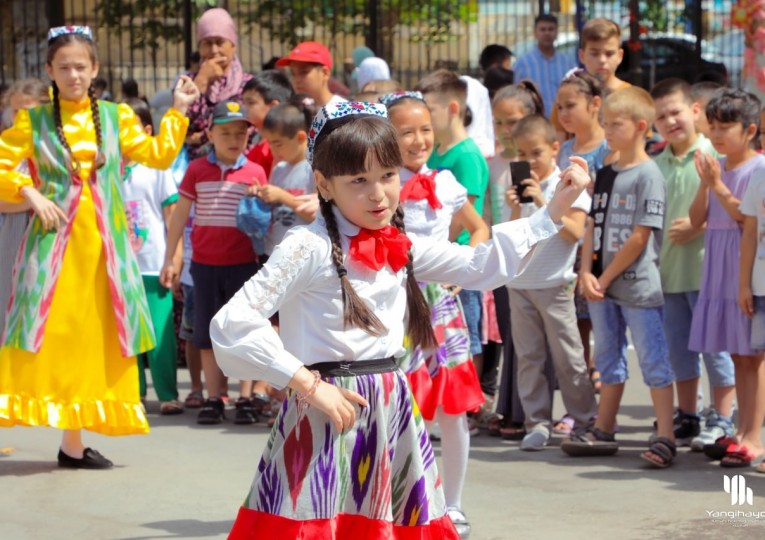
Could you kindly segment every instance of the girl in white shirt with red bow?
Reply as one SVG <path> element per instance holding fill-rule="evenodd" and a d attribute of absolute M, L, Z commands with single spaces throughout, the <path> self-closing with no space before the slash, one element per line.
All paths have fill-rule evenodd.
<path fill-rule="evenodd" d="M 536 243 L 558 233 L 561 217 L 590 180 L 585 168 L 574 164 L 563 172 L 562 186 L 546 208 L 527 219 L 495 226 L 492 241 L 472 248 L 415 236 L 407 238 L 399 202 L 401 154 L 384 105 L 347 102 L 327 105 L 316 115 L 309 136 L 309 153 L 320 198 L 321 213 L 313 224 L 292 228 L 262 267 L 213 319 L 210 330 L 217 361 L 228 376 L 246 379 L 262 379 L 292 390 L 282 406 L 248 495 L 228 538 L 394 538 L 411 537 L 455 540 L 459 537 L 448 515 L 429 438 L 405 377 L 394 359 L 404 354 L 404 335 L 425 349 L 435 346 L 428 306 L 415 279 L 452 283 L 473 289 L 492 289 L 510 280 L 525 267 Z M 267 319 L 278 310 L 284 323 L 278 335 Z"/>
<path fill-rule="evenodd" d="M 407 353 L 397 361 L 409 380 L 413 395 L 430 432 L 432 420 L 437 419 L 441 434 L 442 483 L 449 516 L 463 538 L 470 534 L 470 526 L 462 510 L 461 497 L 469 458 L 470 436 L 466 412 L 478 409 L 485 400 L 469 348 L 469 334 L 460 302 L 455 289 L 439 283 L 421 283 L 420 287 L 431 309 L 431 321 L 438 346 L 428 349 L 407 347 Z M 379 99 L 388 109 L 391 123 L 396 130 L 403 163 L 399 173 L 401 181 L 400 205 L 404 210 L 407 233 L 429 238 L 434 241 L 448 241 L 451 229 L 455 236 L 464 229 L 470 233 L 470 245 L 474 246 L 489 239 L 489 228 L 468 201 L 467 191 L 448 170 L 430 170 L 426 164 L 435 144 L 430 112 L 420 92 L 401 91 L 384 95 Z"/>

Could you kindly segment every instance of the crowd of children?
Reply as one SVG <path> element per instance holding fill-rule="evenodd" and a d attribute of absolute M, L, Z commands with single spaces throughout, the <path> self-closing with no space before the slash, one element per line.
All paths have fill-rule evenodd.
<path fill-rule="evenodd" d="M 409 526 L 421 527 L 432 538 L 468 537 L 471 527 L 461 507 L 472 433 L 485 422 L 491 434 L 519 440 L 522 451 L 543 451 L 555 433 L 565 436 L 560 449 L 572 456 L 607 456 L 618 452 L 617 419 L 628 372 L 628 330 L 657 421 L 642 458 L 656 468 L 671 466 L 681 445 L 705 453 L 725 467 L 765 467 L 760 431 L 765 417 L 765 159 L 759 152 L 763 106 L 755 96 L 741 90 L 667 78 L 647 92 L 615 77 L 623 55 L 619 25 L 604 19 L 590 19 L 582 29 L 578 68 L 556 59 L 556 82 L 533 80 L 543 64 L 522 66 L 525 79 L 512 83 L 506 47 L 491 45 L 482 56 L 487 78 L 505 81 L 491 88 L 495 152 L 488 158 L 468 133 L 470 82 L 449 70 L 434 70 L 409 91 L 391 80 L 369 80 L 363 68 L 363 101 L 347 101 L 330 90 L 332 54 L 316 41 L 298 44 L 270 70 L 247 75 L 236 57 L 236 34 L 225 10 L 209 10 L 199 24 L 202 65 L 173 88 L 173 104 L 156 131 L 149 105 L 135 98 L 118 105 L 95 98 L 98 61 L 92 35 L 85 26 L 51 29 L 46 67 L 54 90 L 37 80 L 19 81 L 3 99 L 11 119 L 0 136 L 0 251 L 0 296 L 4 339 L 0 351 L 0 426 L 45 425 L 64 430 L 57 463 L 68 468 L 110 468 L 113 462 L 81 443 L 81 429 L 113 435 L 147 433 L 145 368 L 149 369 L 162 415 L 198 407 L 198 424 L 218 424 L 226 418 L 229 376 L 240 380 L 233 423 L 250 424 L 267 419 L 274 429 L 231 537 L 250 538 L 254 531 L 335 531 L 333 537 L 392 537 Z M 176 380 L 180 339 L 191 378 L 191 392 L 181 401 Z M 177 180 L 168 170 L 185 142 L 192 158 Z M 535 23 L 546 48 L 555 18 L 544 15 Z M 711 385 L 707 404 L 700 385 L 702 358 Z M 439 474 L 429 439 L 439 437 L 442 450 Z M 556 388 L 566 409 L 559 419 L 551 409 Z M 58 356 L 62 348 L 76 353 L 77 371 Z M 173 297 L 183 302 L 179 324 L 173 325 Z M 488 342 L 502 343 L 503 355 L 492 354 Z M 654 129 L 662 144 L 647 144 Z"/>

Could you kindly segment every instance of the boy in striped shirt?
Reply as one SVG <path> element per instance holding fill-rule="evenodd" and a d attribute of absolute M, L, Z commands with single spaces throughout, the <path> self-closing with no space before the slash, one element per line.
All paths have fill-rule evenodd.
<path fill-rule="evenodd" d="M 198 158 L 190 163 L 179 189 L 180 195 L 177 208 L 170 223 L 165 261 L 161 276 L 163 285 L 170 286 L 180 270 L 174 266 L 172 258 L 188 218 L 192 203 L 196 206 L 191 238 L 194 246 L 190 269 L 194 284 L 194 302 L 195 306 L 193 342 L 200 350 L 208 397 L 198 415 L 197 422 L 201 424 L 216 424 L 222 421 L 224 409 L 221 392 L 225 379 L 214 358 L 208 327 L 213 316 L 258 269 L 258 260 L 249 238 L 236 227 L 236 213 L 239 202 L 248 192 L 253 185 L 266 185 L 267 179 L 262 167 L 248 160 L 244 155 L 250 123 L 243 108 L 236 101 L 223 101 L 213 109 L 208 136 L 213 144 L 213 150 L 205 157 Z M 243 424 L 256 422 L 255 413 L 251 403 L 252 382 L 242 382 L 234 422 Z"/>

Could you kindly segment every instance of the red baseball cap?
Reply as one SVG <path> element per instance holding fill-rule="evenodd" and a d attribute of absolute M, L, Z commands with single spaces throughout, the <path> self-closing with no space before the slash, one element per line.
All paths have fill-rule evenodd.
<path fill-rule="evenodd" d="M 276 67 L 281 67 L 288 66 L 292 61 L 318 64 L 332 68 L 333 64 L 331 55 L 327 47 L 320 43 L 312 41 L 309 41 L 300 43 L 293 48 L 287 56 L 280 59 L 276 62 Z"/>

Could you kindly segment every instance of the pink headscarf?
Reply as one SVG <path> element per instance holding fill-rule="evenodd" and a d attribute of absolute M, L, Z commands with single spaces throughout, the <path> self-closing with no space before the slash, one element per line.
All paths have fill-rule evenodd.
<path fill-rule="evenodd" d="M 205 11 L 198 21 L 197 32 L 197 44 L 205 38 L 214 37 L 220 37 L 229 40 L 236 46 L 238 45 L 238 40 L 234 22 L 229 13 L 224 8 L 215 8 Z"/>
<path fill-rule="evenodd" d="M 229 13 L 224 8 L 215 8 L 205 11 L 198 21 L 197 32 L 197 44 L 206 38 L 217 37 L 225 39 L 237 46 L 238 40 L 234 22 Z M 243 81 L 243 69 L 238 56 L 234 54 L 227 73 L 221 78 L 212 83 L 208 88 L 205 95 L 213 104 L 237 96 Z"/>

